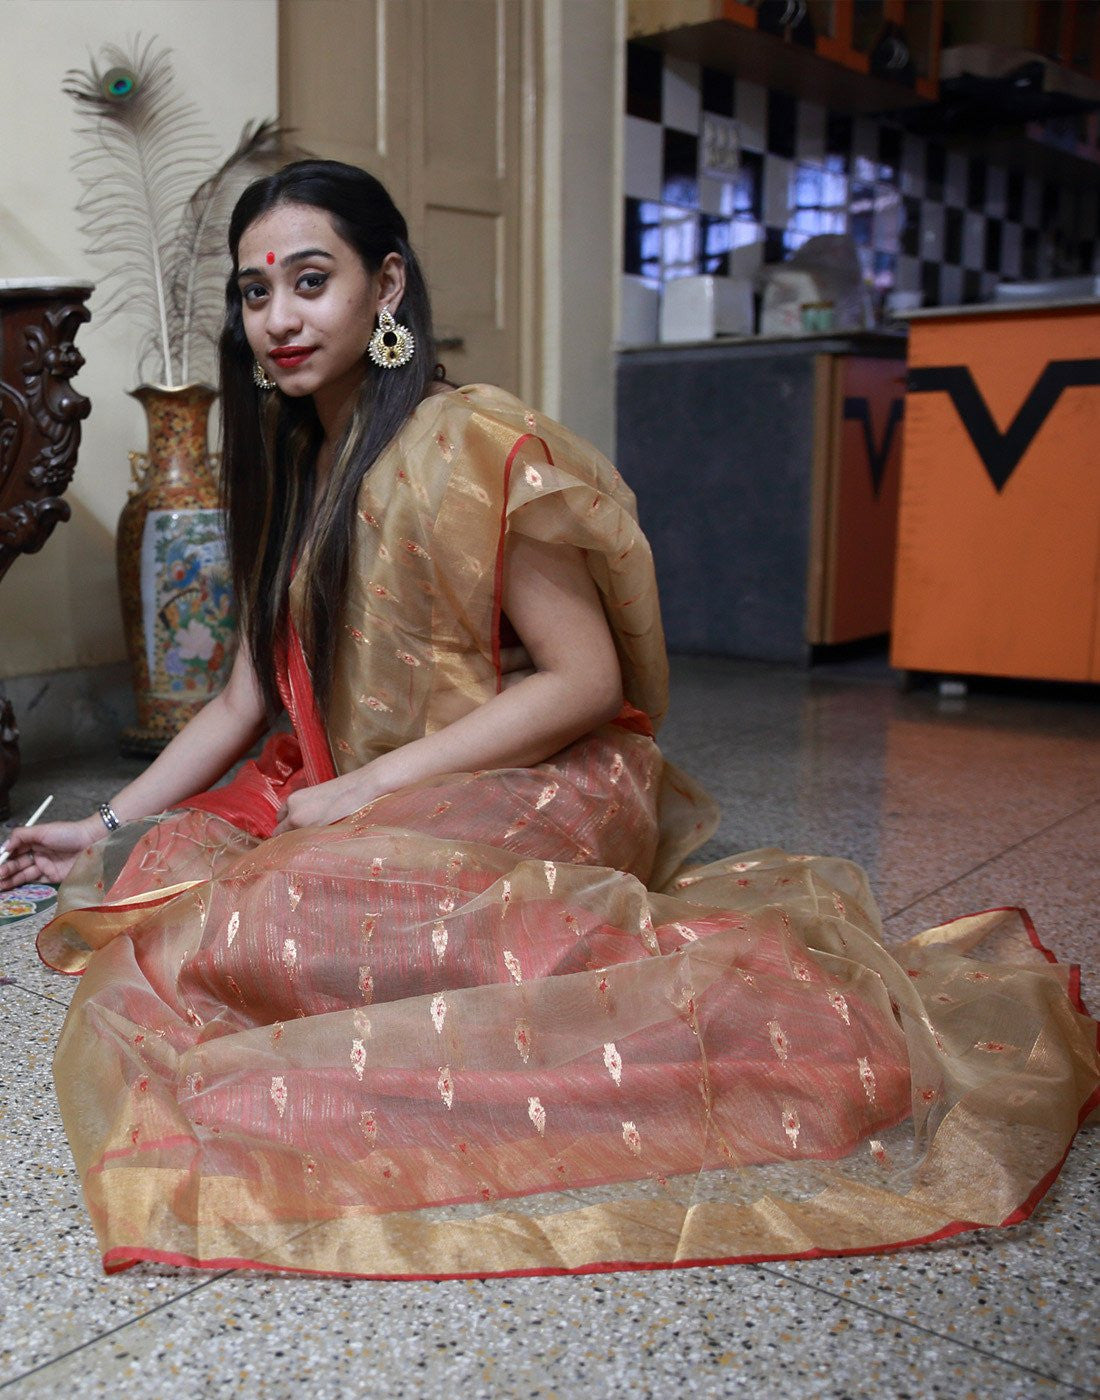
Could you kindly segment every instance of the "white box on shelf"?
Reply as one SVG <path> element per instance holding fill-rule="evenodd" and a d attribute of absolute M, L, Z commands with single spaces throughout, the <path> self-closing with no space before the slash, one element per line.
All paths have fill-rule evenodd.
<path fill-rule="evenodd" d="M 660 323 L 660 339 L 664 342 L 684 342 L 710 339 L 722 335 L 751 335 L 753 331 L 753 296 L 751 280 L 709 275 L 676 278 L 665 283 L 661 300 Z"/>
<path fill-rule="evenodd" d="M 655 343 L 658 337 L 660 295 L 658 289 L 644 278 L 635 274 L 623 274 L 621 278 L 620 332 L 618 341 L 623 345 L 647 345 Z"/>

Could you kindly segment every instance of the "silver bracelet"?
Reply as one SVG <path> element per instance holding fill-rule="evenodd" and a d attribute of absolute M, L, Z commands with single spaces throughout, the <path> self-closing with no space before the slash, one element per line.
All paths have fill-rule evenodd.
<path fill-rule="evenodd" d="M 120 821 L 109 802 L 102 802 L 98 808 L 99 814 L 109 832 L 112 832 L 120 826 Z"/>

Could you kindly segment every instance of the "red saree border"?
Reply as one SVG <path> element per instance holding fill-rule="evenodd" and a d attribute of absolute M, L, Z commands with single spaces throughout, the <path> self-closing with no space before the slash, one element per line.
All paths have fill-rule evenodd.
<path fill-rule="evenodd" d="M 526 432 L 516 439 L 506 459 L 503 478 L 503 494 L 494 571 L 492 610 L 492 630 L 491 637 L 492 659 L 496 681 L 496 690 L 499 695 L 503 687 L 501 663 L 501 630 L 504 554 L 507 528 L 508 500 L 511 474 L 519 449 L 529 441 L 537 441 L 542 447 L 548 464 L 553 466 L 553 460 L 548 447 L 544 440 Z"/>
<path fill-rule="evenodd" d="M 288 609 L 286 660 L 290 718 L 301 749 L 303 762 L 310 786 L 335 778 L 336 772 L 324 728 L 318 711 L 309 671 L 300 637 Z"/>
<path fill-rule="evenodd" d="M 1029 913 L 1024 907 L 1008 906 L 1020 915 L 1031 943 L 1051 964 L 1060 965 L 1056 955 L 1042 943 Z M 1083 1015 L 1090 1016 L 1081 992 L 1081 971 L 1079 963 L 1061 964 L 1067 968 L 1070 974 L 1069 997 L 1076 1010 Z M 1100 1023 L 1097 1023 L 1097 1045 L 1100 1050 Z"/>
<path fill-rule="evenodd" d="M 170 892 L 144 901 L 139 905 L 108 904 L 84 906 L 67 912 L 75 914 L 101 913 L 115 915 L 128 908 L 153 909 L 164 905 L 202 882 L 196 881 L 190 883 L 183 889 L 174 889 Z M 41 950 L 38 938 L 36 935 L 36 953 L 41 963 L 52 971 L 60 975 L 79 977 L 83 976 L 84 969 L 68 969 L 56 966 L 47 960 Z M 55 919 L 67 917 L 56 913 L 39 932 L 39 936 Z"/>

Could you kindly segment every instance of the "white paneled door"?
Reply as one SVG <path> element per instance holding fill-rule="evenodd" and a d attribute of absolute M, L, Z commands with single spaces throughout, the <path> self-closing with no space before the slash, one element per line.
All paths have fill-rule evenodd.
<path fill-rule="evenodd" d="M 459 383 L 486 381 L 522 393 L 524 334 L 531 342 L 532 326 L 522 324 L 533 296 L 521 297 L 525 258 L 533 278 L 534 248 L 523 174 L 533 155 L 534 67 L 528 56 L 534 28 L 529 5 L 511 0 L 280 0 L 280 80 L 282 121 L 295 129 L 297 143 L 317 155 L 361 165 L 385 182 L 409 222 L 412 241 L 422 258 L 432 294 L 441 354 L 449 378 Z"/>

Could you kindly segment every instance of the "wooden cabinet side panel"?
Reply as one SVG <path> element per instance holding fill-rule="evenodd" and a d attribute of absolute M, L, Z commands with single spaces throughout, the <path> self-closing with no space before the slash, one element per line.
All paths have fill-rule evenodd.
<path fill-rule="evenodd" d="M 814 645 L 831 642 L 832 583 L 835 567 L 834 490 L 834 465 L 837 453 L 837 375 L 840 358 L 832 355 L 814 356 L 812 447 L 811 451 L 810 504 L 811 514 L 807 568 L 806 638 L 807 644 Z"/>
<path fill-rule="evenodd" d="M 839 643 L 887 633 L 891 624 L 901 458 L 901 433 L 904 398 L 904 366 L 901 360 L 847 356 L 839 360 L 836 396 L 836 454 L 833 466 L 832 567 L 827 642 Z"/>
<path fill-rule="evenodd" d="M 1100 492 L 1096 503 L 1095 520 L 1097 544 L 1096 549 L 1096 570 L 1094 588 L 1092 599 L 1092 641 L 1089 674 L 1089 679 L 1094 682 L 1100 682 Z"/>

